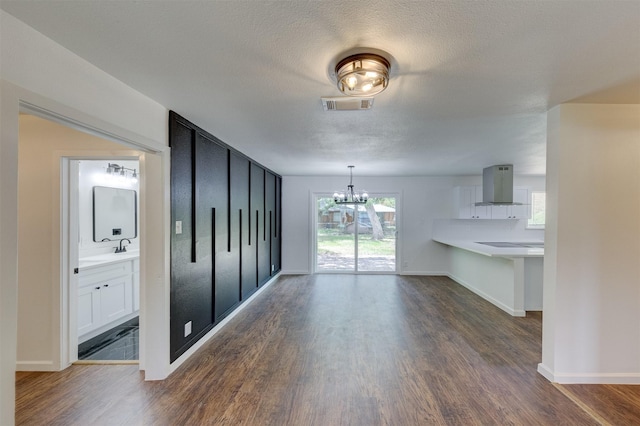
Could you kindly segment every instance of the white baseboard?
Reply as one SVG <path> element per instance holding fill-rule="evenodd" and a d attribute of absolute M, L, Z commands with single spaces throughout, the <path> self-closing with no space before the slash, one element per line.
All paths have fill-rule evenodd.
<path fill-rule="evenodd" d="M 30 371 L 60 371 L 54 365 L 53 361 L 46 361 L 16 361 L 16 371 L 23 371 L 21 372 Z"/>
<path fill-rule="evenodd" d="M 248 298 L 245 302 L 241 304 L 204 336 L 199 340 L 172 363 L 169 365 L 169 374 L 173 373 L 178 368 L 218 332 L 240 312 L 244 309 L 260 294 L 275 281 L 283 272 L 279 272 Z"/>
<path fill-rule="evenodd" d="M 611 384 L 632 385 L 636 385 L 640 384 L 640 373 L 561 373 L 554 373 L 547 367 L 541 363 L 538 366 L 538 372 L 543 376 L 553 383 L 564 384 Z"/>
<path fill-rule="evenodd" d="M 540 374 L 544 377 L 551 382 L 554 382 L 554 375 L 553 373 L 548 367 L 541 363 L 539 363 L 538 366 L 537 370 L 539 374 Z"/>
<path fill-rule="evenodd" d="M 438 271 L 401 271 L 403 270 L 397 272 L 398 275 L 415 276 L 449 276 L 448 272 Z M 283 275 L 309 275 L 313 273 L 308 270 L 282 270 L 281 273 Z M 332 273 L 341 273 L 340 270 L 336 272 L 329 272 Z M 352 273 L 347 271 L 342 273 Z"/>
<path fill-rule="evenodd" d="M 515 310 L 485 293 L 479 290 L 472 285 L 459 278 L 452 275 L 448 274 L 449 278 L 450 278 L 457 283 L 468 289 L 479 296 L 488 301 L 497 307 L 513 316 L 518 317 L 525 317 L 527 313 L 523 310 Z"/>
<path fill-rule="evenodd" d="M 535 306 L 537 307 L 525 307 L 525 311 L 530 312 L 528 311 L 538 312 L 542 312 L 543 310 L 544 309 L 540 306 Z"/>
<path fill-rule="evenodd" d="M 397 275 L 416 276 L 449 276 L 447 272 L 439 271 L 398 271 Z M 313 273 L 308 270 L 282 270 L 281 273 L 283 275 L 309 275 Z M 329 272 L 332 273 L 352 273 L 348 271 L 343 272 L 337 271 L 335 272 Z"/>

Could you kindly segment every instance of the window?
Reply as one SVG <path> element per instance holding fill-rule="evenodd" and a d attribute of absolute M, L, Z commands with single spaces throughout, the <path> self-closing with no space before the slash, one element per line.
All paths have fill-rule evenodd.
<path fill-rule="evenodd" d="M 367 205 L 335 204 L 333 197 L 316 196 L 317 214 L 316 218 L 315 256 L 316 260 L 315 267 L 316 272 L 395 273 L 397 269 L 396 242 L 396 196 L 377 196 L 370 193 Z"/>
<path fill-rule="evenodd" d="M 544 191 L 531 191 L 531 216 L 528 220 L 527 224 L 527 228 L 538 229 L 544 229 L 545 225 L 545 216 L 546 194 Z"/>

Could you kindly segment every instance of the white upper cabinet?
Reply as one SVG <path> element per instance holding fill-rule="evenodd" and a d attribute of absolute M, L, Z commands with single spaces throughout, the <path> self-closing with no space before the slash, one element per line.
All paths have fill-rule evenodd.
<path fill-rule="evenodd" d="M 501 205 L 491 206 L 491 219 L 525 219 L 529 217 L 530 206 L 529 195 L 529 188 L 514 188 L 513 197 L 514 203 L 520 203 L 523 205 Z"/>
<path fill-rule="evenodd" d="M 491 214 L 489 206 L 476 206 L 475 203 L 482 202 L 482 186 L 461 186 L 455 188 L 454 193 L 455 211 L 456 217 L 460 219 L 491 219 Z"/>
<path fill-rule="evenodd" d="M 530 207 L 529 194 L 530 192 L 528 188 L 514 188 L 513 202 L 518 203 L 522 203 L 522 205 L 506 205 L 484 206 L 476 206 L 475 202 L 482 202 L 482 186 L 459 186 L 454 189 L 454 212 L 455 218 L 462 219 L 527 219 L 530 215 Z"/>
<path fill-rule="evenodd" d="M 514 188 L 514 202 L 521 203 L 523 205 L 517 205 L 511 206 L 511 218 L 516 219 L 527 219 L 531 217 L 531 212 L 530 189 L 528 188 Z"/>

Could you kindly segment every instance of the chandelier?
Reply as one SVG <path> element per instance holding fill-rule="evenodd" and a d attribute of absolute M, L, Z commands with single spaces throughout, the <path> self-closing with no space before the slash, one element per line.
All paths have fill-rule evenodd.
<path fill-rule="evenodd" d="M 349 96 L 373 96 L 383 91 L 387 87 L 389 79 L 389 71 L 390 65 L 389 61 L 382 56 L 370 53 L 363 53 L 349 56 L 338 62 L 335 68 L 335 73 L 337 77 L 337 86 L 340 91 Z"/>
<path fill-rule="evenodd" d="M 353 168 L 356 166 L 350 165 L 348 167 L 350 170 L 350 182 L 348 186 L 347 184 L 347 189 L 346 193 L 342 192 L 336 192 L 333 194 L 334 202 L 337 204 L 365 204 L 368 199 L 368 194 L 364 191 L 361 195 L 354 191 L 353 178 Z"/>

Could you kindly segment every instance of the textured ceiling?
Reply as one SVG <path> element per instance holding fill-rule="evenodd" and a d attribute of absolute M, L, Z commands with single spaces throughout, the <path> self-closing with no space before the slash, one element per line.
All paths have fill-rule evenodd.
<path fill-rule="evenodd" d="M 373 0 L 368 2 L 300 1 L 1 1 L 1 8 L 130 86 L 180 114 L 261 163 L 283 175 L 346 174 L 348 164 L 356 164 L 356 175 L 428 175 L 479 174 L 484 166 L 513 162 L 516 174 L 545 174 L 546 110 L 567 101 L 610 103 L 640 103 L 640 1 L 502 1 L 394 2 Z M 366 46 L 387 52 L 392 60 L 390 88 L 376 97 L 372 111 L 324 112 L 320 97 L 340 95 L 330 77 L 332 65 L 346 53 Z"/>

